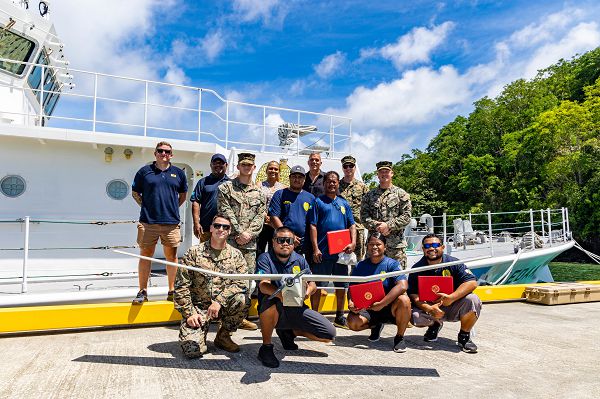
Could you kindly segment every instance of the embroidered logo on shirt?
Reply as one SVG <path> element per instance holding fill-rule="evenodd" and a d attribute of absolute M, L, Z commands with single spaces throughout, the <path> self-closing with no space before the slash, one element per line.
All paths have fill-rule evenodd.
<path fill-rule="evenodd" d="M 444 269 L 442 273 L 442 276 L 451 276 L 451 274 L 449 270 L 448 269 Z"/>
<path fill-rule="evenodd" d="M 342 213 L 343 214 L 345 215 L 346 214 L 346 210 L 344 206 L 342 206 L 341 205 L 340 210 Z"/>
<path fill-rule="evenodd" d="M 301 270 L 299 266 L 298 265 L 294 265 L 292 269 L 292 273 L 295 274 L 297 274 L 301 272 Z"/>
<path fill-rule="evenodd" d="M 307 211 L 310 209 L 310 204 L 308 202 L 304 202 L 303 204 L 303 208 L 306 212 Z"/>
<path fill-rule="evenodd" d="M 172 177 L 176 178 L 178 176 L 175 174 L 171 174 L 171 178 Z"/>

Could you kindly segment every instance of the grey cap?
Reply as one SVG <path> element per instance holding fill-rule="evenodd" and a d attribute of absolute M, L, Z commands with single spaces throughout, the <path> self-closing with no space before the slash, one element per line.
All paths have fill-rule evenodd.
<path fill-rule="evenodd" d="M 295 174 L 300 174 L 304 175 L 306 174 L 305 170 L 302 166 L 298 165 L 294 166 L 290 169 L 290 175 Z"/>

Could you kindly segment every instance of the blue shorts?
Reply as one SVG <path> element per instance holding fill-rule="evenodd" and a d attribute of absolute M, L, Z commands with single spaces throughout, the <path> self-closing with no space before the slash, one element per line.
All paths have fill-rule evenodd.
<path fill-rule="evenodd" d="M 337 259 L 332 259 L 330 260 L 324 260 L 320 263 L 311 262 L 310 267 L 312 274 L 319 275 L 347 276 L 348 276 L 348 265 L 337 264 Z M 334 282 L 334 287 L 344 288 L 348 288 L 349 282 Z M 315 282 L 318 287 L 324 287 L 328 285 L 328 282 L 320 282 Z"/>

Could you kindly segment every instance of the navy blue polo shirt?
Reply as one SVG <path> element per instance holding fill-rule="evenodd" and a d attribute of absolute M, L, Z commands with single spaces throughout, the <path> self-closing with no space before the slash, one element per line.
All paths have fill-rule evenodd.
<path fill-rule="evenodd" d="M 303 190 L 299 194 L 287 188 L 276 191 L 273 196 L 269 208 L 269 215 L 278 217 L 281 221 L 283 225 L 290 228 L 296 236 L 303 238 L 306 233 L 306 217 L 311 205 L 315 199 L 313 195 Z"/>
<path fill-rule="evenodd" d="M 220 178 L 210 173 L 210 175 L 199 180 L 196 185 L 190 199 L 191 202 L 196 202 L 200 204 L 200 224 L 204 231 L 209 231 L 211 225 L 214 217 L 217 213 L 217 208 L 218 186 L 230 180 L 227 174 Z"/>
<path fill-rule="evenodd" d="M 311 274 L 308 264 L 304 257 L 293 251 L 285 264 L 278 259 L 272 250 L 268 250 L 270 251 L 260 254 L 257 259 L 256 270 L 256 274 L 297 274 L 303 270 L 307 270 L 306 274 Z M 281 285 L 281 280 L 272 280 L 272 284 L 279 288 Z M 259 291 L 259 302 L 264 295 Z"/>
<path fill-rule="evenodd" d="M 428 270 L 416 273 L 410 273 L 408 280 L 409 284 L 408 291 L 409 294 L 418 294 L 418 276 L 452 276 L 453 279 L 454 291 L 463 283 L 469 281 L 476 280 L 476 278 L 468 268 L 464 264 L 460 264 L 444 267 L 443 263 L 452 262 L 460 259 L 444 254 L 442 255 L 442 263 L 439 268 L 431 270 Z M 424 255 L 419 261 L 412 266 L 411 270 L 417 269 L 420 267 L 429 266 Z"/>
<path fill-rule="evenodd" d="M 394 272 L 402 270 L 398 261 L 394 259 L 385 256 L 379 263 L 375 264 L 368 258 L 365 259 L 359 262 L 351 273 L 352 276 L 368 276 L 378 274 Z M 386 278 L 383 282 L 384 290 L 386 294 L 395 286 L 398 281 L 407 280 L 407 275 L 402 275 Z"/>
<path fill-rule="evenodd" d="M 337 259 L 338 254 L 329 254 L 327 239 L 327 232 L 348 229 L 355 224 L 351 209 L 347 201 L 342 197 L 338 196 L 333 200 L 325 195 L 323 195 L 315 199 L 311 208 L 308 213 L 307 219 L 309 224 L 315 225 L 317 229 L 317 241 L 320 252 L 321 251 L 324 260 L 328 260 Z"/>
<path fill-rule="evenodd" d="M 150 224 L 180 224 L 179 205 L 179 193 L 185 193 L 188 189 L 185 173 L 181 169 L 176 167 L 171 164 L 166 170 L 162 171 L 153 163 L 143 167 L 135 174 L 132 190 L 142 195 L 142 203 L 139 221 Z"/>

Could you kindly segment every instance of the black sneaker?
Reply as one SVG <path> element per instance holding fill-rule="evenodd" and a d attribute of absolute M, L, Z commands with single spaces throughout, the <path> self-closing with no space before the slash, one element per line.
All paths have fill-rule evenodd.
<path fill-rule="evenodd" d="M 381 333 L 384 327 L 384 323 L 380 323 L 371 328 L 371 332 L 368 338 L 369 342 L 375 342 L 379 340 L 380 338 Z"/>
<path fill-rule="evenodd" d="M 339 328 L 348 329 L 347 325 L 347 321 L 345 316 L 341 315 L 336 315 L 336 316 L 333 323 L 334 325 L 335 326 Z"/>
<path fill-rule="evenodd" d="M 148 301 L 147 295 L 147 291 L 144 289 L 143 289 L 139 291 L 134 299 L 133 298 L 132 304 L 135 305 L 140 305 L 144 302 Z"/>
<path fill-rule="evenodd" d="M 280 339 L 282 345 L 285 350 L 298 350 L 298 346 L 294 341 L 295 337 L 296 337 L 292 330 L 286 329 L 276 329 L 276 332 Z"/>
<path fill-rule="evenodd" d="M 424 335 L 424 338 L 423 338 L 425 342 L 433 342 L 437 341 L 438 335 L 442 328 L 443 324 L 440 323 L 436 321 L 436 322 L 429 327 Z"/>
<path fill-rule="evenodd" d="M 457 344 L 461 349 L 463 352 L 470 353 L 477 353 L 478 348 L 477 347 L 470 338 L 470 334 L 463 334 L 459 333 L 458 337 Z"/>
<path fill-rule="evenodd" d="M 397 353 L 404 353 L 407 349 L 407 347 L 404 339 L 403 336 L 399 336 L 397 334 L 394 338 L 394 344 L 393 351 Z"/>
<path fill-rule="evenodd" d="M 273 344 L 263 344 L 260 348 L 258 354 L 258 359 L 262 362 L 263 366 L 271 368 L 275 368 L 279 367 L 280 362 L 279 361 L 274 354 L 273 349 L 274 348 Z"/>
<path fill-rule="evenodd" d="M 174 302 L 174 291 L 168 291 L 168 294 L 166 300 L 172 302 Z"/>

